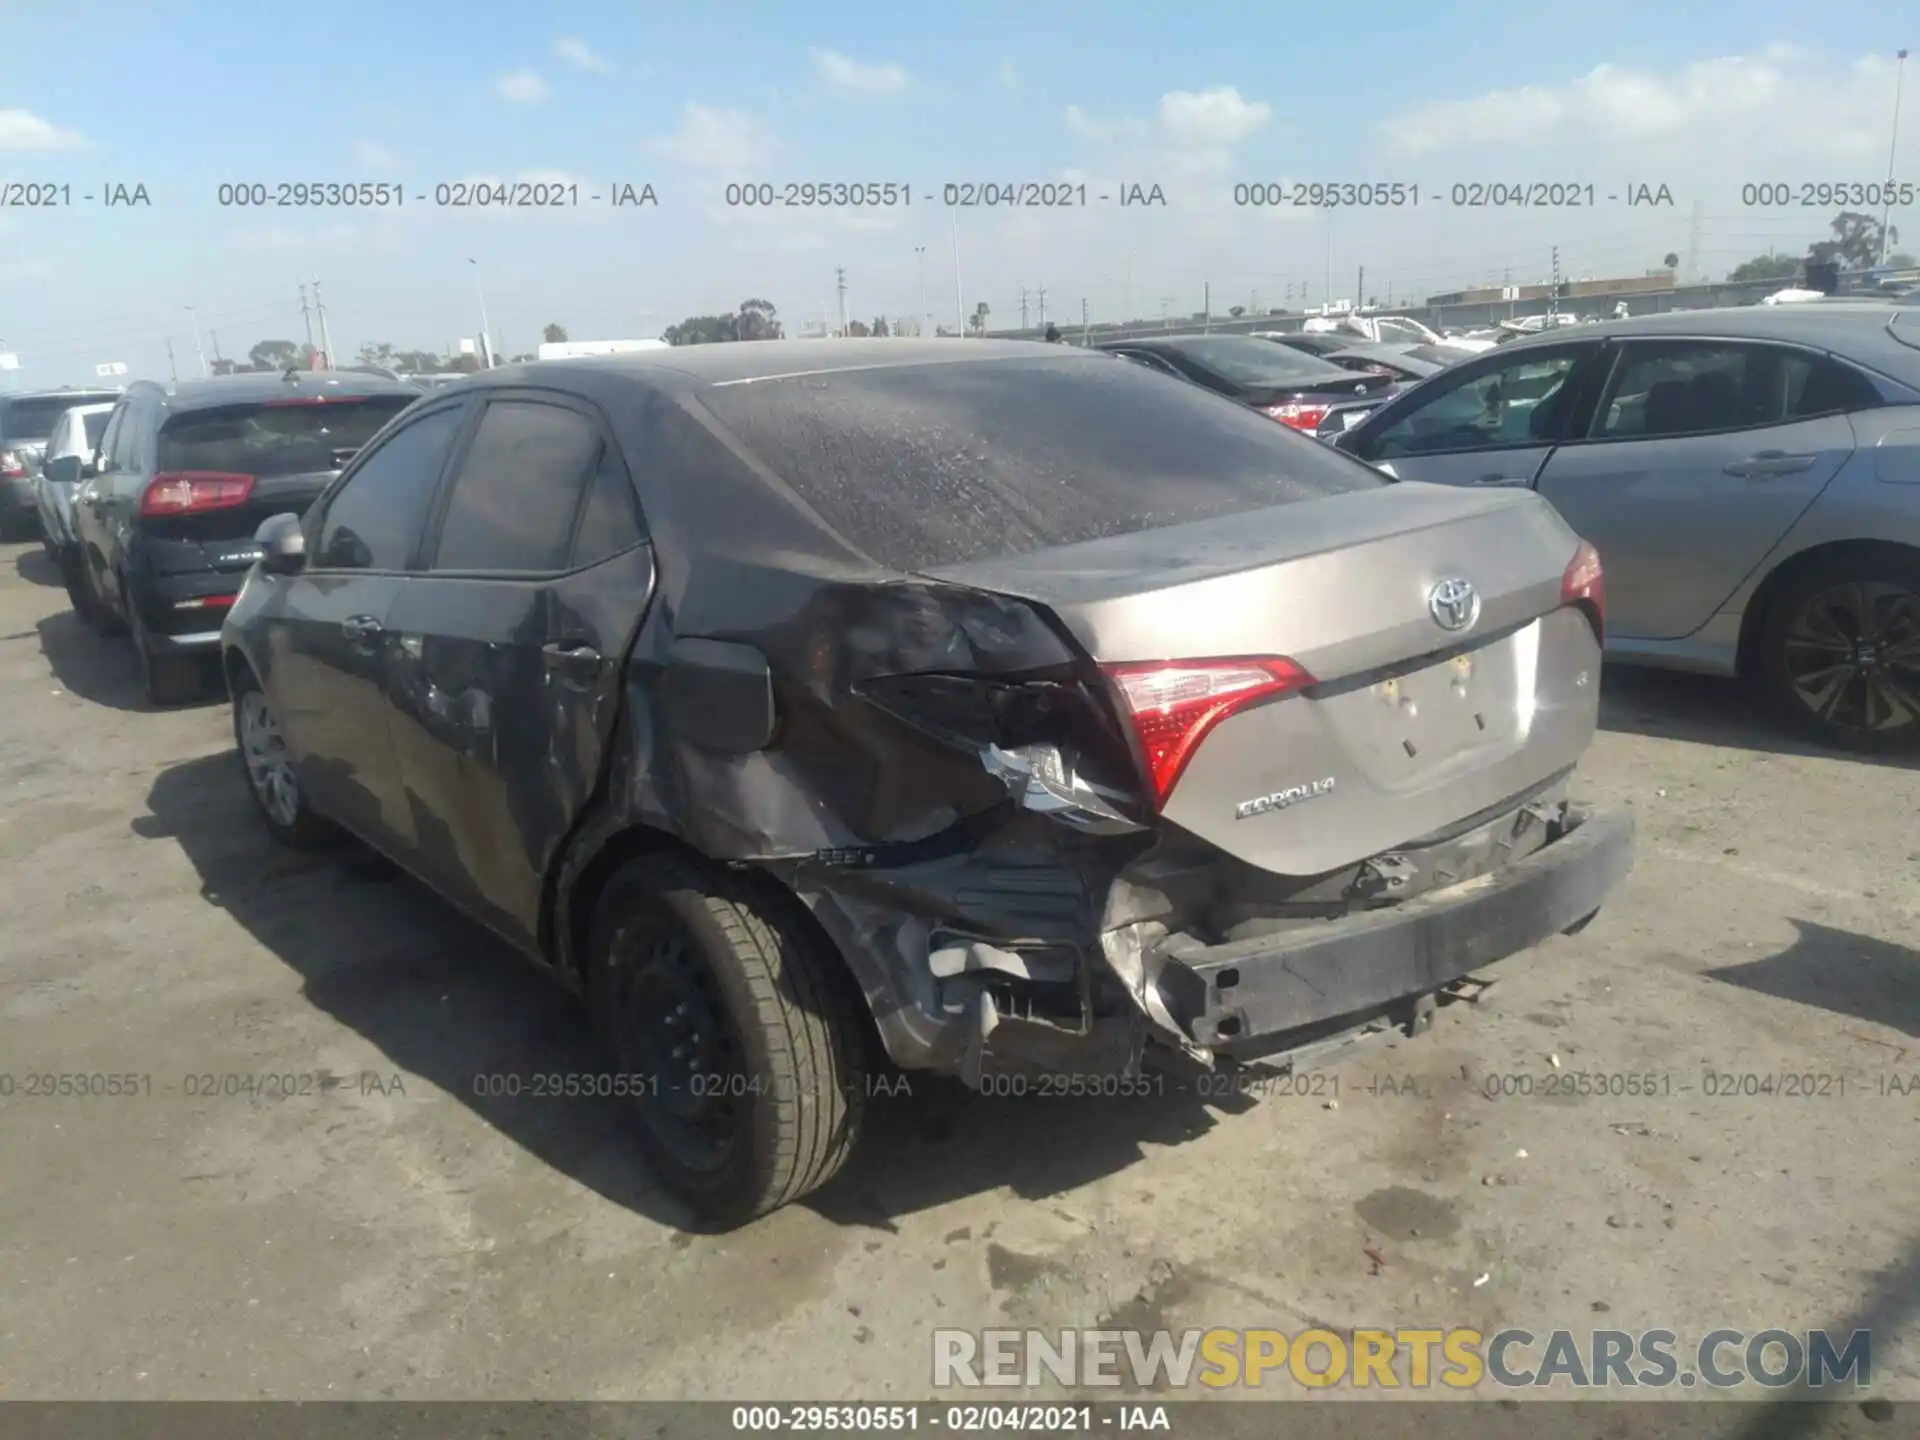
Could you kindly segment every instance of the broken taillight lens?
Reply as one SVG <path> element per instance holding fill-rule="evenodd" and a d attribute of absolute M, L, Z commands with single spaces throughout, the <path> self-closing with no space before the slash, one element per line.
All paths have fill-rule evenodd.
<path fill-rule="evenodd" d="M 142 493 L 139 509 L 143 516 L 175 516 L 241 505 L 249 499 L 256 483 L 253 475 L 208 471 L 170 471 L 156 474 Z"/>
<path fill-rule="evenodd" d="M 1188 762 L 1208 733 L 1226 718 L 1258 701 L 1291 693 L 1314 683 L 1312 676 L 1284 656 L 1117 664 L 1102 666 L 1117 690 L 1143 752 L 1157 808 L 1162 808 Z"/>
<path fill-rule="evenodd" d="M 1579 604 L 1586 610 L 1598 639 L 1604 636 L 1605 595 L 1604 570 L 1597 550 L 1589 543 L 1582 541 L 1562 576 L 1562 605 Z"/>

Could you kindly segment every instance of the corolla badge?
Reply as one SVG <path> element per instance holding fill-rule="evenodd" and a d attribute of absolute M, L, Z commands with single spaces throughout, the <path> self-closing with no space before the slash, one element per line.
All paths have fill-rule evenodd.
<path fill-rule="evenodd" d="M 1470 628 L 1478 619 L 1481 612 L 1481 600 L 1476 590 L 1468 581 L 1456 577 L 1442 580 L 1431 589 L 1428 595 L 1428 609 L 1435 623 L 1445 630 L 1456 632 Z"/>
<path fill-rule="evenodd" d="M 1335 787 L 1335 777 L 1330 777 L 1289 787 L 1279 791 L 1240 802 L 1235 808 L 1235 819 L 1244 819 L 1291 807 L 1296 804 L 1332 793 Z"/>

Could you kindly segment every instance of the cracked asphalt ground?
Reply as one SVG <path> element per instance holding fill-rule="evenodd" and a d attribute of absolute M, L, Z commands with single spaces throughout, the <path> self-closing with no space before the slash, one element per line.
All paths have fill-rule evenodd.
<path fill-rule="evenodd" d="M 129 650 L 83 632 L 36 547 L 0 548 L 0 1061 L 13 1093 L 0 1097 L 0 1395 L 9 1398 L 924 1398 L 935 1326 L 1523 1326 L 1531 1330 L 1872 1327 L 1876 1392 L 1920 1399 L 1920 1202 L 1913 1181 L 1920 1144 L 1920 769 L 1810 753 L 1777 736 L 1730 685 L 1610 671 L 1603 731 L 1584 765 L 1580 794 L 1633 807 L 1641 823 L 1638 871 L 1590 929 L 1498 966 L 1484 1004 L 1448 1006 L 1425 1038 L 1347 1056 L 1296 1089 L 1243 1101 L 986 1099 L 929 1083 L 880 1101 L 861 1157 L 829 1191 L 731 1236 L 694 1235 L 638 1163 L 616 1102 L 490 1097 L 486 1077 L 590 1070 L 598 1064 L 571 999 L 410 881 L 353 860 L 298 860 L 270 846 L 244 795 L 224 702 L 151 714 L 137 696 Z M 31 1075 L 140 1076 L 131 1097 L 30 1097 Z M 307 1092 L 221 1095 L 222 1077 L 337 1077 Z M 1813 1095 L 1707 1093 L 1728 1092 L 1795 1075 Z M 1656 1095 L 1578 1094 L 1575 1075 L 1602 1091 L 1651 1075 Z"/>

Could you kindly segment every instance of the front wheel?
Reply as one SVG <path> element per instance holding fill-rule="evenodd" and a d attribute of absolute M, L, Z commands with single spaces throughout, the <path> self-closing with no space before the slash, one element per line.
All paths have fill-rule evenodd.
<path fill-rule="evenodd" d="M 1773 703 L 1787 721 L 1813 738 L 1838 748 L 1883 753 L 1920 749 L 1920 560 L 1897 555 L 1856 554 L 1821 565 L 1792 583 L 1777 599 L 1769 612 L 1762 639 L 1763 679 Z"/>
<path fill-rule="evenodd" d="M 649 855 L 630 862 L 611 878 L 596 907 L 591 943 L 589 995 L 595 1021 L 632 1086 L 640 1145 L 660 1181 L 708 1222 L 737 1225 L 802 1197 L 837 1174 L 853 1149 L 864 1107 L 866 1083 L 858 995 L 825 944 L 781 910 L 778 899 L 739 876 L 677 856 Z"/>

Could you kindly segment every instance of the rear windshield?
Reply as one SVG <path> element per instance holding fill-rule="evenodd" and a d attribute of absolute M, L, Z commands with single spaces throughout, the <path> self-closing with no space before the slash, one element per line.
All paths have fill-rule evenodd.
<path fill-rule="evenodd" d="M 1221 336 L 1194 339 L 1169 348 L 1234 383 L 1251 387 L 1280 386 L 1344 378 L 1340 370 L 1314 355 L 1253 337 Z"/>
<path fill-rule="evenodd" d="M 991 559 L 1272 507 L 1390 483 L 1375 471 L 1242 405 L 1137 366 L 1105 363 L 1077 355 L 1058 359 L 967 361 L 822 373 L 708 388 L 701 397 L 720 420 L 812 509 L 854 546 L 889 568 L 910 571 Z"/>
<path fill-rule="evenodd" d="M 258 402 L 190 412 L 173 417 L 160 435 L 160 469 L 221 471 L 265 477 L 339 470 L 387 421 L 417 398 L 410 395 L 382 395 L 347 400 Z"/>
<path fill-rule="evenodd" d="M 67 410 L 77 406 L 117 398 L 111 394 L 103 395 L 81 393 L 67 396 L 20 398 L 8 402 L 0 410 L 0 438 L 17 441 L 44 441 L 48 439 L 57 420 Z"/>

